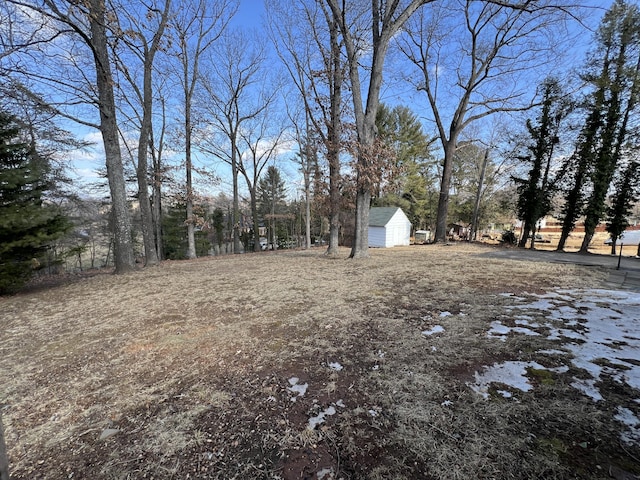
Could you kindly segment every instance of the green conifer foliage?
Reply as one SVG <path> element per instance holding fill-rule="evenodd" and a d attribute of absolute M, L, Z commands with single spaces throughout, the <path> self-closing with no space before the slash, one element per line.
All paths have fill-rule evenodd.
<path fill-rule="evenodd" d="M 0 111 L 0 294 L 14 292 L 24 285 L 39 265 L 44 252 L 49 244 L 63 235 L 69 228 L 68 220 L 62 215 L 57 207 L 46 202 L 45 195 L 52 188 L 48 176 L 48 162 L 42 158 L 30 147 L 19 141 L 19 128 L 13 118 Z"/>

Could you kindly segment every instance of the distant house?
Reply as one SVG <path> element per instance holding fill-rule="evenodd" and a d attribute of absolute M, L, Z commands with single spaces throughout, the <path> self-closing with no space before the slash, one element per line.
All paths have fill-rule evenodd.
<path fill-rule="evenodd" d="M 369 247 L 388 247 L 410 245 L 411 223 L 400 207 L 375 207 L 370 209 L 368 237 L 369 237 Z"/>

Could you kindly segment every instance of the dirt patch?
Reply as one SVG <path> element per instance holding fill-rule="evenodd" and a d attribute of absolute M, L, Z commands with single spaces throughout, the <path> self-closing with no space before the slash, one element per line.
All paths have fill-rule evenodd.
<path fill-rule="evenodd" d="M 615 407 L 606 402 L 595 403 L 576 391 L 562 375 L 537 379 L 534 388 L 514 402 L 494 396 L 486 402 L 465 385 L 479 367 L 497 359 L 532 360 L 544 342 L 535 336 L 504 341 L 488 338 L 486 332 L 513 301 L 512 296 L 541 292 L 557 287 L 596 286 L 602 273 L 579 266 L 488 258 L 482 255 L 488 247 L 457 245 L 372 250 L 370 259 L 359 261 L 326 258 L 318 250 L 222 257 L 176 262 L 122 276 L 97 275 L 55 287 L 42 288 L 0 300 L 0 394 L 13 479 L 126 478 L 235 479 L 326 479 L 607 478 L 608 472 L 640 474 L 639 448 L 619 443 L 620 425 L 614 421 Z M 611 397 L 631 404 L 640 393 L 610 382 Z"/>

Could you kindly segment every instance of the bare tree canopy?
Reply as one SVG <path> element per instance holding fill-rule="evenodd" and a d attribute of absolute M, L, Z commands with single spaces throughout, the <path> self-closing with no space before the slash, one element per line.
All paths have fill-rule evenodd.
<path fill-rule="evenodd" d="M 568 22 L 573 16 L 569 9 L 552 0 L 538 2 L 448 1 L 433 2 L 421 9 L 409 22 L 399 42 L 400 48 L 416 69 L 409 79 L 416 88 L 424 92 L 441 142 L 444 156 L 435 240 L 444 241 L 447 229 L 447 217 L 453 157 L 461 132 L 471 124 L 496 113 L 524 110 L 534 105 L 535 92 L 531 88 L 531 79 L 538 72 L 542 78 L 555 67 L 560 57 L 557 53 L 560 43 L 567 40 Z"/>

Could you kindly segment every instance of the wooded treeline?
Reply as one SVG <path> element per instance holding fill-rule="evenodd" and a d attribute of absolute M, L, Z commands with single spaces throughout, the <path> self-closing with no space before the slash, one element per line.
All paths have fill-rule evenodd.
<path fill-rule="evenodd" d="M 54 206 L 72 222 L 19 261 L 23 263 L 46 255 L 48 269 L 65 256 L 78 259 L 80 269 L 113 263 L 118 274 L 133 269 L 137 260 L 150 266 L 165 258 L 193 258 L 204 255 L 326 243 L 327 254 L 334 255 L 340 242 L 349 243 L 354 259 L 368 255 L 368 214 L 370 206 L 402 206 L 416 229 L 431 229 L 435 242 L 445 241 L 452 222 L 470 226 L 470 240 L 489 224 L 510 224 L 515 216 L 523 222 L 521 247 L 535 234 L 539 219 L 552 213 L 563 219 L 563 239 L 585 218 L 585 252 L 597 225 L 606 220 L 614 239 L 626 228 L 638 195 L 637 104 L 640 57 L 637 6 L 617 0 L 604 15 L 595 35 L 582 23 L 602 12 L 553 0 L 519 2 L 423 0 L 357 2 L 329 0 L 265 1 L 263 28 L 245 26 L 237 18 L 239 0 L 155 0 L 133 7 L 114 0 L 6 0 L 0 7 L 1 112 L 18 126 L 17 137 L 3 139 L 6 145 L 26 144 L 47 168 L 48 187 L 40 192 L 39 209 Z M 70 186 L 67 158 L 89 148 L 77 138 L 80 130 L 100 133 L 105 199 Z M 584 37 L 593 38 L 593 49 L 576 66 L 557 53 Z M 3 202 L 15 212 L 21 200 L 5 200 L 3 182 Z M 9 172 L 16 167 L 3 159 L 2 169 Z M 2 265 L 16 264 L 2 253 Z"/>

